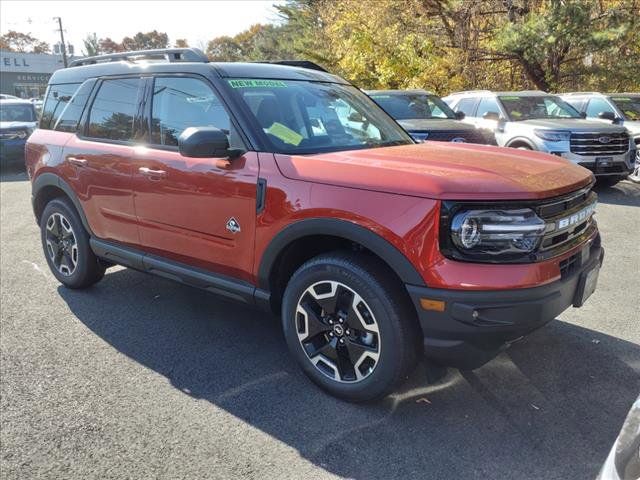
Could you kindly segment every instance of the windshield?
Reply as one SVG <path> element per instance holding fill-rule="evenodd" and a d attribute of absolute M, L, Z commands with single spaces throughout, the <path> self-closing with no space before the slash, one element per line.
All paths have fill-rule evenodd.
<path fill-rule="evenodd" d="M 640 96 L 636 97 L 628 97 L 623 96 L 619 97 L 611 97 L 611 100 L 615 103 L 619 110 L 623 113 L 626 120 L 633 121 L 640 121 Z"/>
<path fill-rule="evenodd" d="M 449 106 L 437 96 L 421 93 L 412 94 L 408 93 L 400 95 L 398 94 L 383 94 L 373 93 L 369 96 L 391 116 L 397 120 L 418 119 L 455 119 L 455 114 Z"/>
<path fill-rule="evenodd" d="M 264 134 L 273 151 L 279 153 L 294 154 L 315 153 L 353 149 L 358 149 L 414 143 L 406 132 L 383 112 L 365 95 L 353 86 L 330 83 L 286 80 L 232 79 L 227 82 L 248 107 Z"/>
<path fill-rule="evenodd" d="M 570 105 L 559 98 L 554 96 L 526 96 L 509 95 L 507 96 L 498 96 L 511 121 L 538 119 L 554 119 L 581 118 L 577 110 Z"/>
<path fill-rule="evenodd" d="M 31 105 L 21 104 L 2 104 L 0 107 L 0 121 L 5 122 L 35 122 L 36 120 L 33 107 Z"/>

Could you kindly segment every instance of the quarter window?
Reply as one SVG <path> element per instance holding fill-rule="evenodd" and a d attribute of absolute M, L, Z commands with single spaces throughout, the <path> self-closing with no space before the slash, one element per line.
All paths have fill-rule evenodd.
<path fill-rule="evenodd" d="M 86 82 L 76 91 L 71 100 L 67 102 L 59 117 L 52 126 L 53 130 L 68 132 L 76 132 L 79 121 L 95 81 L 91 80 Z"/>
<path fill-rule="evenodd" d="M 44 105 L 39 127 L 43 129 L 49 129 L 53 127 L 59 119 L 61 114 L 70 101 L 80 85 L 80 83 L 74 83 L 72 84 L 66 84 L 50 85 L 47 94 L 46 100 Z"/>
<path fill-rule="evenodd" d="M 152 144 L 168 146 L 178 146 L 178 136 L 188 127 L 215 127 L 226 133 L 229 138 L 230 145 L 234 147 L 241 146 L 236 134 L 232 130 L 230 119 L 220 100 L 205 82 L 196 78 L 180 77 L 157 77 L 154 82 L 152 110 L 151 139 Z"/>
<path fill-rule="evenodd" d="M 101 138 L 120 141 L 129 141 L 133 139 L 134 129 L 134 120 L 138 103 L 138 90 L 140 79 L 116 79 L 103 81 L 92 105 L 89 118 L 88 136 L 95 138 Z"/>

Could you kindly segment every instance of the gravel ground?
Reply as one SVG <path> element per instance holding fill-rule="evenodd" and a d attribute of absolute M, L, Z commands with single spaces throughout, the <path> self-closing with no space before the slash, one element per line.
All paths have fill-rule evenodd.
<path fill-rule="evenodd" d="M 81 292 L 62 288 L 48 271 L 29 203 L 30 187 L 23 174 L 8 171 L 1 180 L 1 312 L 0 335 L 1 478 L 6 479 L 63 478 L 190 478 L 318 479 L 344 477 L 361 479 L 422 478 L 461 479 L 594 479 L 630 407 L 640 390 L 640 242 L 640 186 L 624 182 L 613 188 L 600 189 L 599 220 L 607 253 L 596 293 L 582 309 L 573 309 L 473 373 L 449 370 L 442 379 L 429 384 L 423 363 L 396 395 L 371 405 L 350 405 L 323 394 L 298 371 L 288 355 L 276 319 L 259 311 L 223 301 L 206 293 L 126 269 L 113 268 L 95 288 Z"/>

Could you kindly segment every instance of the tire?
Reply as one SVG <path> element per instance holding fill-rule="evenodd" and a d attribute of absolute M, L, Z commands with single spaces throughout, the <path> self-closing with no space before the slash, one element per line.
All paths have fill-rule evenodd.
<path fill-rule="evenodd" d="M 304 264 L 294 273 L 284 292 L 282 314 L 283 331 L 289 350 L 307 376 L 319 386 L 334 396 L 353 402 L 369 401 L 388 395 L 406 378 L 415 365 L 423 341 L 413 308 L 402 286 L 393 281 L 386 268 L 373 257 L 337 252 L 316 257 Z"/>
<path fill-rule="evenodd" d="M 105 270 L 91 249 L 89 242 L 89 236 L 71 202 L 64 198 L 55 198 L 47 204 L 42 214 L 40 222 L 41 238 L 44 254 L 50 269 L 56 279 L 69 288 L 76 289 L 86 288 L 101 280 L 104 275 Z"/>

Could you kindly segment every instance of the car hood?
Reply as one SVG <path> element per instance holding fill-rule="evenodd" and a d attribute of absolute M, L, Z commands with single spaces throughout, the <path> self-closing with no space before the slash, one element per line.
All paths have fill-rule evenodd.
<path fill-rule="evenodd" d="M 35 128 L 37 124 L 37 122 L 24 122 L 13 121 L 9 122 L 0 122 L 0 129 L 4 130 L 5 129 L 28 128 Z"/>
<path fill-rule="evenodd" d="M 618 133 L 624 131 L 624 126 L 609 124 L 598 121 L 579 119 L 555 119 L 551 120 L 547 119 L 533 119 L 531 120 L 515 121 L 514 124 L 523 125 L 529 125 L 534 127 L 558 130 L 570 130 L 576 132 L 591 132 Z"/>
<path fill-rule="evenodd" d="M 591 172 L 559 157 L 538 152 L 471 144 L 457 144 L 433 142 L 428 143 L 311 155 L 290 156 L 276 153 L 276 161 L 283 175 L 291 179 L 436 199 L 480 200 L 535 199 L 552 197 L 573 191 L 589 184 L 592 180 Z"/>
<path fill-rule="evenodd" d="M 404 120 L 398 120 L 398 122 L 405 130 L 418 132 L 423 131 L 427 131 L 431 132 L 436 131 L 458 131 L 463 132 L 474 131 L 475 127 L 473 126 L 458 120 L 448 119 L 408 119 Z"/>
<path fill-rule="evenodd" d="M 623 122 L 623 126 L 633 134 L 631 135 L 636 135 L 640 134 L 640 121 L 630 121 L 626 120 Z"/>

